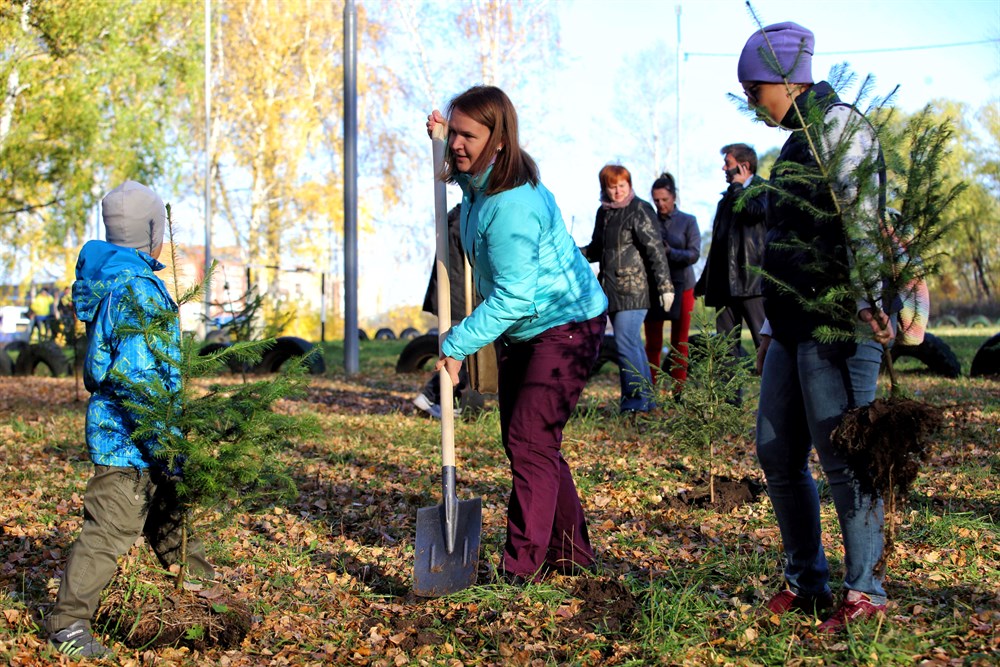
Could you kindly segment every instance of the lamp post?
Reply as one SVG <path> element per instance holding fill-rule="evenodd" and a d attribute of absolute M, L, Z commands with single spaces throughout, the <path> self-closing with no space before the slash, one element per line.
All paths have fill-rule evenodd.
<path fill-rule="evenodd" d="M 359 370 L 359 344 L 357 310 L 358 269 L 357 262 L 357 101 L 356 78 L 356 23 L 357 17 L 354 0 L 346 0 L 343 11 L 344 35 L 343 71 L 344 91 L 344 240 L 345 247 L 344 260 L 345 302 L 344 362 L 346 375 L 355 375 Z"/>
<path fill-rule="evenodd" d="M 212 176 L 211 109 L 212 74 L 211 61 L 211 0 L 204 0 L 204 18 L 205 22 L 204 33 L 205 42 L 204 51 L 205 148 L 204 212 L 205 222 L 205 241 L 204 268 L 206 280 L 204 302 L 204 312 L 205 325 L 206 329 L 210 318 L 211 300 L 211 283 L 209 278 L 212 262 L 211 238 L 212 234 L 211 180 Z"/>

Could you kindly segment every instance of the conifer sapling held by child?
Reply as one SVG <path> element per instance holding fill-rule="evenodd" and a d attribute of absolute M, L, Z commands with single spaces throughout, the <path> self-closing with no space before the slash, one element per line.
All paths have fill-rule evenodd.
<path fill-rule="evenodd" d="M 94 472 L 85 492 L 83 528 L 70 553 L 53 610 L 45 620 L 55 650 L 78 657 L 99 657 L 109 652 L 91 634 L 90 623 L 100 603 L 101 593 L 115 575 L 118 560 L 142 534 L 164 567 L 180 562 L 184 516 L 176 492 L 176 483 L 158 456 L 159 436 L 136 437 L 136 406 L 145 403 L 153 392 L 176 394 L 182 388 L 177 361 L 180 355 L 180 335 L 175 302 L 155 272 L 165 267 L 157 259 L 161 251 L 166 212 L 161 198 L 148 187 L 128 180 L 104 197 L 102 209 L 107 241 L 90 241 L 82 248 L 77 264 L 73 294 L 77 317 L 86 324 L 89 343 L 84 370 L 85 385 L 91 393 L 87 414 L 86 440 Z M 215 574 L 198 539 L 187 538 L 187 566 L 199 577 L 211 580 Z M 167 433 L 174 425 L 161 422 L 159 432 Z"/>

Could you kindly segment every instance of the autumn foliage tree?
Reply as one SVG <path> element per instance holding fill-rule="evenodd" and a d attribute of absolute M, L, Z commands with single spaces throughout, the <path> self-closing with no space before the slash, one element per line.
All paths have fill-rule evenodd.
<path fill-rule="evenodd" d="M 210 123 L 215 206 L 241 249 L 243 262 L 256 270 L 255 281 L 272 288 L 280 279 L 279 267 L 294 265 L 329 266 L 329 239 L 342 230 L 343 196 L 342 188 L 343 38 L 342 5 L 325 1 L 277 2 L 252 0 L 220 3 L 213 20 L 213 109 Z M 358 86 L 362 110 L 389 104 L 389 94 L 359 57 Z M 363 150 L 374 144 L 391 145 L 393 138 L 368 122 L 368 114 L 362 112 L 359 119 Z M 386 150 L 374 176 L 383 191 L 395 192 L 392 150 Z M 359 41 L 362 51 L 378 38 L 379 27 L 367 21 L 363 7 L 359 7 Z M 191 109 L 193 127 L 205 127 L 202 109 Z M 362 210 L 361 225 L 370 219 Z M 197 181 L 204 174 L 191 174 Z"/>
<path fill-rule="evenodd" d="M 16 262 L 33 274 L 40 266 L 56 261 L 70 267 L 92 208 L 108 186 L 127 177 L 148 183 L 170 170 L 175 137 L 170 130 L 176 99 L 186 97 L 192 75 L 191 24 L 195 0 L 8 0 L 0 4 L 0 152 L 0 262 L 8 269 Z"/>

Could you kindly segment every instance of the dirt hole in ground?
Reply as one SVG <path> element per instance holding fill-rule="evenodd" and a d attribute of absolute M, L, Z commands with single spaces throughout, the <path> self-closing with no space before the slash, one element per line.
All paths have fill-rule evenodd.
<path fill-rule="evenodd" d="M 240 645 L 251 627 L 253 618 L 250 609 L 220 585 L 210 589 L 197 592 L 166 590 L 125 591 L 111 590 L 97 621 L 129 648 L 152 648 L 168 646 L 185 646 L 201 651 L 211 648 L 231 649 Z"/>
<path fill-rule="evenodd" d="M 741 506 L 755 502 L 764 490 L 764 485 L 757 480 L 747 477 L 736 480 L 723 476 L 716 476 L 714 480 L 714 503 L 708 480 L 698 479 L 689 487 L 683 490 L 673 498 L 667 500 L 668 504 L 677 509 L 689 509 L 693 507 L 704 508 L 710 508 L 723 512 L 728 512 Z"/>
<path fill-rule="evenodd" d="M 417 647 L 441 645 L 446 642 L 446 637 L 432 630 L 435 625 L 435 617 L 425 614 L 420 616 L 399 618 L 392 620 L 391 625 L 393 633 L 393 641 L 402 651 L 409 651 Z M 403 632 L 405 636 L 395 639 Z"/>
<path fill-rule="evenodd" d="M 617 581 L 590 577 L 579 577 L 570 594 L 583 602 L 578 612 L 567 620 L 567 627 L 580 629 L 585 632 L 598 631 L 608 634 L 624 634 L 630 630 L 638 609 L 634 596 L 623 584 Z"/>

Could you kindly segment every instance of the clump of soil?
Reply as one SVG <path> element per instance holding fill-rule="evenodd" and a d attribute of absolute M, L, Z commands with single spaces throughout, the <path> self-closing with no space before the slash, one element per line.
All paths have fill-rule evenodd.
<path fill-rule="evenodd" d="M 168 646 L 185 646 L 201 651 L 211 648 L 231 649 L 241 645 L 252 624 L 251 610 L 220 585 L 210 589 L 197 592 L 157 589 L 152 587 L 142 590 L 110 590 L 97 621 L 106 626 L 111 634 L 116 635 L 129 648 L 152 648 Z"/>
<path fill-rule="evenodd" d="M 723 476 L 715 476 L 714 481 L 714 489 L 715 499 L 712 503 L 709 482 L 703 479 L 697 479 L 692 487 L 681 491 L 673 498 L 669 500 L 671 506 L 680 509 L 689 509 L 693 507 L 704 508 L 711 508 L 721 512 L 729 512 L 743 505 L 755 502 L 764 490 L 763 484 L 751 478 L 746 477 L 736 480 Z"/>
<path fill-rule="evenodd" d="M 833 445 L 844 454 L 854 469 L 870 473 L 872 490 L 887 499 L 907 496 L 921 464 L 928 459 L 930 440 L 942 426 L 943 418 L 940 409 L 925 403 L 905 398 L 875 399 L 870 405 L 849 411 L 831 436 Z"/>
<path fill-rule="evenodd" d="M 583 601 L 581 609 L 568 621 L 568 625 L 587 631 L 601 630 L 608 634 L 626 633 L 631 627 L 632 621 L 638 610 L 635 598 L 627 588 L 618 581 L 589 577 L 578 577 L 571 595 Z"/>
<path fill-rule="evenodd" d="M 409 651 L 416 647 L 441 645 L 446 642 L 446 637 L 432 630 L 436 624 L 434 617 L 427 614 L 423 614 L 419 616 L 398 618 L 392 621 L 391 627 L 394 635 L 405 633 L 404 637 L 395 644 L 403 651 Z"/>
<path fill-rule="evenodd" d="M 930 441 L 943 425 L 943 417 L 939 408 L 911 399 L 891 397 L 887 399 L 877 399 L 868 405 L 848 412 L 831 436 L 833 446 L 842 452 L 853 470 L 868 472 L 870 479 L 866 490 L 884 498 L 886 517 L 885 543 L 882 556 L 875 568 L 876 572 L 882 572 L 894 545 L 895 526 L 893 519 L 899 500 L 907 497 L 921 465 L 928 459 Z"/>

